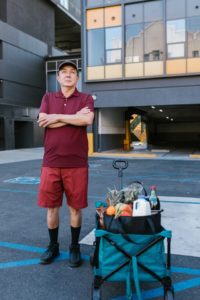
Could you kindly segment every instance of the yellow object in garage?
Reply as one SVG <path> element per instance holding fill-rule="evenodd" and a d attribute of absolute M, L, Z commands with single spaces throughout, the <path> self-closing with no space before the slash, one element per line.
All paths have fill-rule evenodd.
<path fill-rule="evenodd" d="M 129 151 L 131 149 L 130 145 L 131 141 L 130 136 L 130 122 L 129 120 L 125 120 L 125 138 L 123 142 L 123 149 Z"/>
<path fill-rule="evenodd" d="M 93 141 L 93 133 L 87 133 L 88 143 L 88 148 L 89 146 L 88 153 L 89 155 L 93 154 L 94 150 Z"/>

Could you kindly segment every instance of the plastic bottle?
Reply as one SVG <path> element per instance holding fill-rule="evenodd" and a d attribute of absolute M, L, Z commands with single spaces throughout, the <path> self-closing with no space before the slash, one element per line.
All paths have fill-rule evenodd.
<path fill-rule="evenodd" d="M 149 201 L 146 200 L 145 197 L 139 196 L 138 199 L 133 202 L 133 214 L 131 215 L 136 216 L 144 216 L 151 215 L 151 209 Z"/>
<path fill-rule="evenodd" d="M 158 205 L 158 201 L 157 198 L 158 200 L 156 193 L 156 186 L 154 185 L 155 186 L 151 186 L 151 193 L 149 199 L 151 205 L 151 209 L 156 209 L 157 205 Z"/>

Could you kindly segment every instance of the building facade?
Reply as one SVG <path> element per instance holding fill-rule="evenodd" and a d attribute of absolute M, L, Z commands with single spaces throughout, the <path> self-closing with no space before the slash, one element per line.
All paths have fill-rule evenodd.
<path fill-rule="evenodd" d="M 0 150 L 42 146 L 43 130 L 39 129 L 36 121 L 41 99 L 46 90 L 46 80 L 45 65 L 46 61 L 49 57 L 56 56 L 68 57 L 75 52 L 80 51 L 80 18 L 81 14 L 80 7 L 81 0 L 36 0 L 32 1 L 20 0 L 1 0 L 0 3 Z"/>
<path fill-rule="evenodd" d="M 83 68 L 82 72 L 83 82 L 83 89 L 92 94 L 95 100 L 96 113 L 94 131 L 94 151 L 100 151 L 117 148 L 122 148 L 129 150 L 132 141 L 139 141 L 145 143 L 149 147 L 169 145 L 200 147 L 200 0 L 95 0 L 85 0 L 83 6 L 82 45 Z"/>

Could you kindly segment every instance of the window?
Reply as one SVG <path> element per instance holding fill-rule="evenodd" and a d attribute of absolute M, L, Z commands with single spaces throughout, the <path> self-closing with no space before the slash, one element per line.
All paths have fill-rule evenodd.
<path fill-rule="evenodd" d="M 98 6 L 102 6 L 104 4 L 104 0 L 94 0 L 96 1 L 92 0 L 87 0 L 87 6 L 89 7 Z"/>
<path fill-rule="evenodd" d="M 145 21 L 144 30 L 144 61 L 150 61 L 163 60 L 164 56 L 164 35 L 163 14 L 163 2 L 161 1 L 156 1 L 152 2 L 148 2 L 144 3 L 144 23 Z"/>
<path fill-rule="evenodd" d="M 87 65 L 90 66 L 97 66 L 104 65 L 105 61 L 104 63 L 104 29 L 96 29 L 92 30 L 88 30 L 87 37 L 87 54 L 88 52 Z"/>
<path fill-rule="evenodd" d="M 127 63 L 131 63 L 142 62 L 143 60 L 143 24 L 136 24 L 132 25 L 127 25 L 126 28 L 126 43 L 125 62 Z"/>
<path fill-rule="evenodd" d="M 109 4 L 107 5 L 111 4 L 118 3 L 121 1 L 119 0 L 105 0 L 105 4 Z M 94 1 L 95 0 L 93 0 L 93 1 Z"/>
<path fill-rule="evenodd" d="M 105 4 L 106 5 L 118 3 L 121 1 L 119 0 L 87 0 L 87 5 L 88 7 L 92 7 L 97 6 L 95 7 L 102 6 Z"/>
<path fill-rule="evenodd" d="M 183 19 L 179 20 L 168 21 L 167 24 L 167 43 L 185 42 L 185 20 Z"/>
<path fill-rule="evenodd" d="M 86 0 L 87 5 L 95 8 L 87 10 L 87 70 L 89 79 L 103 79 L 127 77 L 159 76 L 164 74 L 168 75 L 175 74 L 199 73 L 200 51 L 200 0 L 134 0 Z M 92 72 L 100 74 L 95 78 L 91 76 Z M 114 77 L 116 71 L 118 75 Z M 123 60 L 124 66 L 121 65 Z"/>
<path fill-rule="evenodd" d="M 144 22 L 148 22 L 157 21 L 163 20 L 163 1 L 150 1 L 152 2 L 148 2 L 144 3 Z"/>
<path fill-rule="evenodd" d="M 166 17 L 168 20 L 172 19 L 185 18 L 185 0 L 166 0 Z"/>
<path fill-rule="evenodd" d="M 110 51 L 107 51 L 106 56 L 106 62 L 107 64 L 116 63 L 120 63 L 122 58 L 121 57 L 121 50 L 114 50 Z"/>
<path fill-rule="evenodd" d="M 52 61 L 48 61 L 47 64 L 47 69 L 48 73 L 50 71 L 57 71 L 56 65 L 56 61 L 50 62 Z"/>
<path fill-rule="evenodd" d="M 150 2 L 133 4 L 125 6 L 125 16 L 126 30 L 125 37 L 126 43 L 125 58 L 125 62 L 128 63 L 147 61 L 163 60 L 164 56 L 164 34 L 163 13 L 163 1 L 152 1 Z"/>
<path fill-rule="evenodd" d="M 189 17 L 196 16 L 200 16 L 200 0 L 187 0 L 187 16 Z"/>
<path fill-rule="evenodd" d="M 185 56 L 185 35 L 186 37 L 185 30 L 185 19 L 181 19 L 179 20 L 168 21 L 167 24 L 167 56 L 168 58 L 183 57 Z"/>
<path fill-rule="evenodd" d="M 144 61 L 150 61 L 163 60 L 164 58 L 164 27 L 163 22 L 150 22 L 152 23 L 147 23 L 145 24 L 144 37 Z"/>
<path fill-rule="evenodd" d="M 184 47 L 184 43 L 180 43 L 178 44 L 172 44 L 168 45 L 168 58 L 171 58 L 184 57 L 185 55 Z"/>
<path fill-rule="evenodd" d="M 58 87 L 56 79 L 56 72 L 49 72 L 47 76 L 48 84 L 47 83 L 47 88 L 48 92 L 53 92 L 58 90 Z"/>
<path fill-rule="evenodd" d="M 121 27 L 114 27 L 112 28 L 106 28 L 106 63 L 120 63 L 121 61 L 121 57 L 122 39 L 122 31 Z"/>
<path fill-rule="evenodd" d="M 142 23 L 143 21 L 143 8 L 142 4 L 134 4 L 132 5 L 126 5 L 125 8 L 125 24 L 133 24 Z"/>
<path fill-rule="evenodd" d="M 187 23 L 187 27 L 188 45 L 188 57 L 200 57 L 200 17 L 195 17 L 191 18 L 188 18 Z"/>

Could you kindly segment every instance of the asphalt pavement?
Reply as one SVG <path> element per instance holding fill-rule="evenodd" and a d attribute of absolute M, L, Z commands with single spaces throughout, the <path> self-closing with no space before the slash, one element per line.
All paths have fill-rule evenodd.
<path fill-rule="evenodd" d="M 0 300 L 47 300 L 91 300 L 91 287 L 94 274 L 89 262 L 91 253 L 95 250 L 92 244 L 95 222 L 95 201 L 100 200 L 105 201 L 108 188 L 118 187 L 120 183 L 117 172 L 112 166 L 113 158 L 123 157 L 122 153 L 105 156 L 93 155 L 89 160 L 90 173 L 89 182 L 89 207 L 83 211 L 83 223 L 81 235 L 81 246 L 84 263 L 79 269 L 72 269 L 67 266 L 68 252 L 70 241 L 69 216 L 64 199 L 60 214 L 59 242 L 62 255 L 53 264 L 46 266 L 39 265 L 39 258 L 48 243 L 48 235 L 46 227 L 46 211 L 37 206 L 37 198 L 41 161 L 43 153 L 43 148 L 0 151 L 0 203 L 1 207 L 0 230 Z M 135 179 L 141 181 L 149 194 L 151 185 L 156 185 L 161 202 L 161 207 L 165 210 L 162 214 L 162 224 L 167 229 L 172 230 L 172 279 L 175 290 L 176 300 L 198 300 L 200 293 L 200 233 L 199 219 L 200 211 L 200 178 L 199 174 L 200 164 L 200 159 L 192 159 L 184 154 L 172 159 L 160 156 L 152 157 L 137 157 L 127 156 L 129 167 L 124 171 L 123 182 L 124 187 Z M 105 282 L 102 289 L 103 293 L 102 300 L 125 300 L 125 283 L 115 283 Z M 163 299 L 162 290 L 159 283 L 142 283 L 143 299 Z"/>

